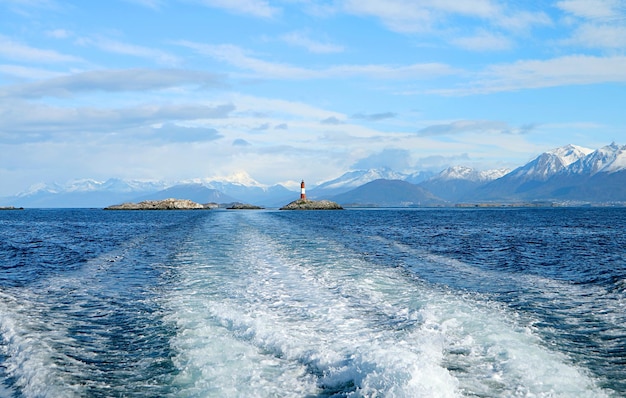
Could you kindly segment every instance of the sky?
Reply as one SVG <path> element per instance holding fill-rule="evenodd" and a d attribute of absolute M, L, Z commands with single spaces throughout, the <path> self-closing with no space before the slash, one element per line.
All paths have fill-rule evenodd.
<path fill-rule="evenodd" d="M 583 0 L 537 1 L 515 0 L 122 0 L 0 0 L 0 196 L 18 193 L 37 183 L 64 183 L 78 179 L 104 180 L 111 178 L 178 181 L 187 179 L 247 176 L 266 185 L 281 183 L 293 188 L 303 178 L 310 187 L 352 170 L 387 167 L 399 172 L 438 171 L 457 164 L 481 170 L 519 167 L 547 150 L 570 144 L 596 149 L 614 142 L 626 144 L 626 0 Z"/>

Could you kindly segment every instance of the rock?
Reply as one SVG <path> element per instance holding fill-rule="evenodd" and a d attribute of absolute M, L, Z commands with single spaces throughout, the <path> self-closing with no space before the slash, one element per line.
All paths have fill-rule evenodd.
<path fill-rule="evenodd" d="M 148 200 L 137 203 L 123 203 L 123 204 L 106 207 L 105 210 L 195 210 L 209 208 L 187 199 L 180 199 L 168 198 L 170 199 L 158 200 Z"/>
<path fill-rule="evenodd" d="M 6 207 L 0 207 L 0 211 L 3 210 L 24 210 L 24 208 L 23 207 L 19 207 L 10 206 Z"/>
<path fill-rule="evenodd" d="M 256 210 L 263 209 L 263 207 L 258 206 L 249 204 L 239 203 L 234 203 L 227 207 L 227 209 L 232 210 Z"/>
<path fill-rule="evenodd" d="M 327 200 L 316 201 L 312 200 L 303 199 L 299 199 L 280 208 L 280 210 L 343 210 L 343 208 L 337 203 Z"/>

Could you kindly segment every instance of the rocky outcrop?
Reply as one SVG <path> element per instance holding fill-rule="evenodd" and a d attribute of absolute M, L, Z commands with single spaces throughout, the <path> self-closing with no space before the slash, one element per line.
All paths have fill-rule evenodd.
<path fill-rule="evenodd" d="M 105 210 L 195 210 L 209 208 L 204 206 L 201 204 L 185 199 L 180 199 L 168 198 L 170 199 L 158 200 L 148 200 L 137 203 L 123 203 L 123 204 L 106 207 Z"/>
<path fill-rule="evenodd" d="M 6 207 L 0 207 L 0 211 L 5 210 L 24 210 L 24 208 L 23 207 L 19 207 L 10 206 Z"/>
<path fill-rule="evenodd" d="M 327 200 L 314 201 L 314 200 L 299 199 L 280 208 L 280 210 L 342 210 L 343 208 L 337 203 Z"/>
<path fill-rule="evenodd" d="M 250 204 L 240 203 L 234 203 L 226 207 L 229 210 L 259 210 L 264 208 L 262 207 Z"/>

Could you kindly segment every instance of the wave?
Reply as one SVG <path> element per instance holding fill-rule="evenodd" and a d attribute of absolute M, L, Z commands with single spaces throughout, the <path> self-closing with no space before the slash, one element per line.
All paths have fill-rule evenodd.
<path fill-rule="evenodd" d="M 185 254 L 178 264 L 178 288 L 168 297 L 169 319 L 179 331 L 172 341 L 177 353 L 175 361 L 182 371 L 177 383 L 182 390 L 216 396 L 250 395 L 255 396 L 362 396 L 453 397 L 466 395 L 485 396 L 569 396 L 583 392 L 597 396 L 607 396 L 584 368 L 577 367 L 567 356 L 548 349 L 533 327 L 506 308 L 483 297 L 468 295 L 430 284 L 397 267 L 382 267 L 342 244 L 319 236 L 312 236 L 292 224 L 255 216 L 228 214 L 218 228 L 228 230 L 229 241 L 221 240 L 207 228 L 191 246 L 181 249 Z"/>

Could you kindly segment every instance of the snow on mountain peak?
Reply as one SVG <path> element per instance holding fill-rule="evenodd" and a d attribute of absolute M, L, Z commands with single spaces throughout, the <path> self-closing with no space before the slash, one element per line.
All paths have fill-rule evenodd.
<path fill-rule="evenodd" d="M 377 169 L 357 170 L 346 173 L 336 179 L 321 183 L 317 188 L 332 189 L 351 187 L 356 187 L 378 179 L 399 180 L 404 180 L 405 175 L 389 169 L 384 168 L 382 169 Z"/>
<path fill-rule="evenodd" d="M 566 167 L 593 152 L 594 150 L 571 144 L 569 144 L 546 152 L 548 154 L 553 155 L 559 159 L 564 167 Z"/>
<path fill-rule="evenodd" d="M 488 181 L 494 180 L 501 177 L 509 172 L 509 169 L 499 169 L 480 171 L 464 166 L 452 166 L 440 173 L 436 178 L 446 180 L 465 180 L 477 182 Z"/>
<path fill-rule="evenodd" d="M 225 176 L 219 176 L 208 179 L 204 181 L 210 184 L 212 182 L 216 183 L 229 184 L 233 184 L 251 187 L 259 187 L 263 188 L 267 186 L 260 183 L 252 178 L 246 171 L 241 171 Z"/>
<path fill-rule="evenodd" d="M 584 158 L 594 150 L 570 144 L 543 153 L 532 161 L 510 173 L 518 178 L 525 178 L 545 180 L 556 174 L 565 170 L 570 166 Z"/>
<path fill-rule="evenodd" d="M 482 177 L 483 177 L 483 180 L 488 181 L 495 180 L 502 177 L 510 172 L 511 170 L 507 168 L 498 168 L 500 169 L 495 169 L 487 170 L 480 172 Z"/>
<path fill-rule="evenodd" d="M 477 173 L 473 169 L 468 167 L 462 166 L 453 166 L 446 169 L 440 173 L 440 178 L 448 180 L 459 179 L 473 179 L 473 176 Z"/>
<path fill-rule="evenodd" d="M 599 172 L 614 172 L 626 169 L 626 145 L 621 147 L 614 142 L 613 143 L 593 151 L 586 156 L 570 166 L 571 172 L 581 174 L 588 174 L 593 175 Z"/>
<path fill-rule="evenodd" d="M 605 169 L 605 171 L 610 172 L 614 172 L 622 170 L 626 170 L 626 145 L 617 148 L 616 155 L 612 163 L 608 165 Z"/>
<path fill-rule="evenodd" d="M 24 191 L 15 195 L 18 197 L 25 197 L 34 195 L 40 193 L 44 192 L 51 193 L 57 193 L 63 190 L 63 188 L 57 184 L 48 184 L 41 182 L 43 183 L 37 183 L 32 185 Z"/>

